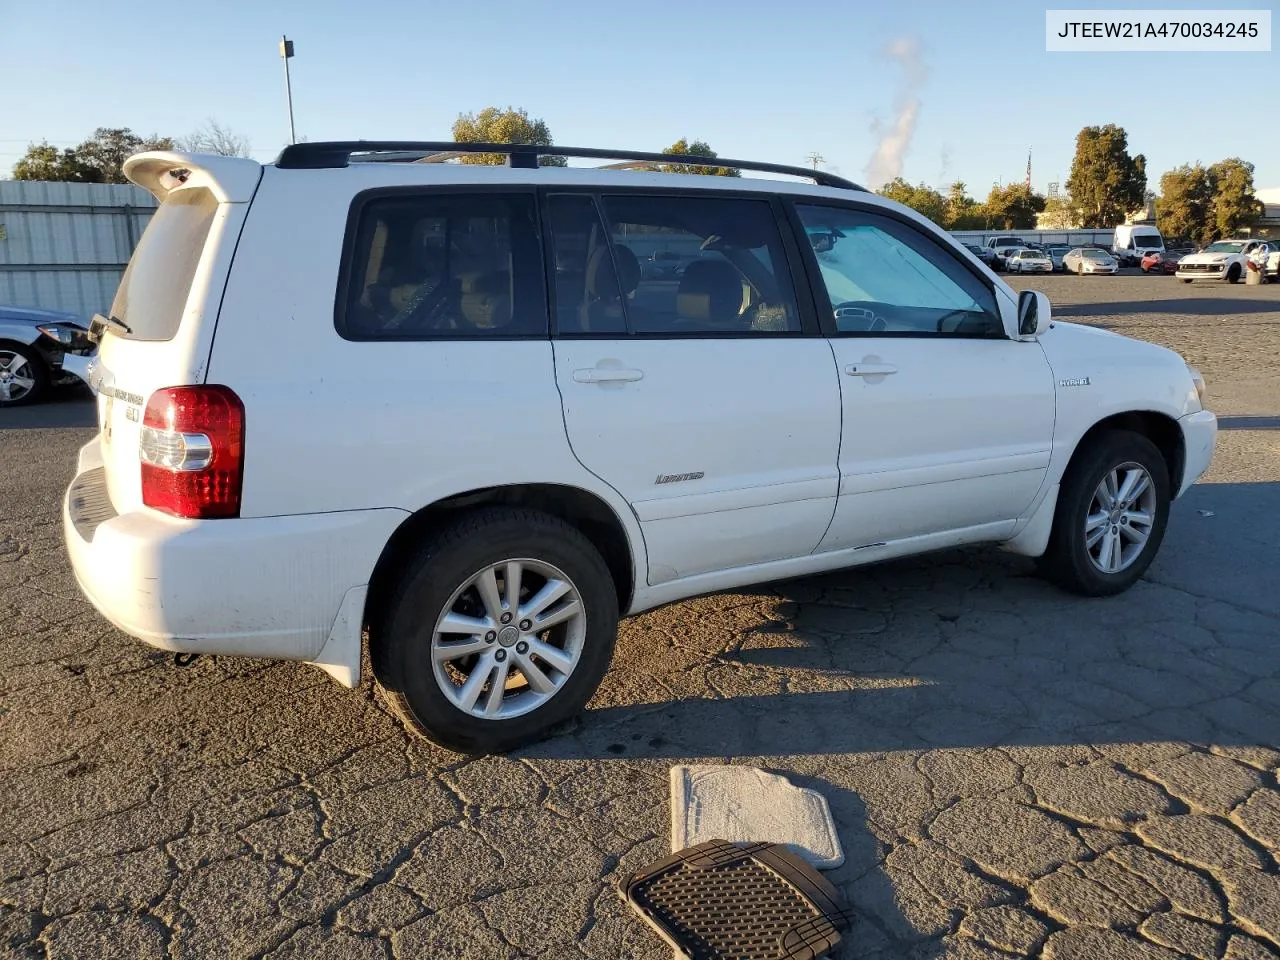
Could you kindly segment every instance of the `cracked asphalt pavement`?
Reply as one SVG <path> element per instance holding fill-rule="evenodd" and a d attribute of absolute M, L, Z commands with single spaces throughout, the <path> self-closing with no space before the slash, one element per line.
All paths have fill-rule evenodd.
<path fill-rule="evenodd" d="M 62 548 L 57 506 L 93 417 L 81 394 L 0 416 L 0 953 L 23 958 L 668 958 L 671 952 L 625 907 L 618 890 L 630 871 L 668 852 L 667 768 L 678 761 L 749 763 L 780 772 L 828 797 L 847 856 L 831 874 L 857 913 L 840 958 L 1259 958 L 1280 956 L 1280 561 L 1280 287 L 1184 286 L 1167 277 L 1124 276 L 1015 281 L 1048 292 L 1059 315 L 1173 346 L 1204 371 L 1223 428 L 1212 471 L 1175 506 L 1165 547 L 1146 578 L 1122 598 L 1083 601 L 1034 579 L 1029 562 L 992 549 L 970 549 L 702 598 L 624 622 L 614 668 L 580 722 L 551 740 L 508 756 L 465 761 L 407 735 L 379 705 L 370 683 L 348 692 L 308 666 L 216 657 L 185 667 L 108 627 L 79 596 Z"/>

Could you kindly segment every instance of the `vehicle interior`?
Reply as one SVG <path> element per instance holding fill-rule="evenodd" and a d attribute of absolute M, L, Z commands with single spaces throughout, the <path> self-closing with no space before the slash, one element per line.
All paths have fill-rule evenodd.
<path fill-rule="evenodd" d="M 555 292 L 559 330 L 597 333 L 680 334 L 800 331 L 798 315 L 773 212 L 766 202 L 734 200 L 627 196 L 603 197 L 611 229 L 608 243 L 596 213 L 584 206 L 570 214 L 570 204 L 590 204 L 589 197 L 564 198 L 551 216 L 555 238 Z M 684 263 L 677 277 L 641 269 L 641 255 L 646 261 L 663 260 Z M 647 248 L 663 244 L 665 256 L 655 256 Z"/>
<path fill-rule="evenodd" d="M 347 327 L 357 334 L 389 336 L 457 335 L 466 336 L 537 333 L 544 327 L 536 311 L 522 307 L 521 289 L 536 290 L 537 278 L 528 276 L 528 265 L 539 261 L 521 255 L 537 253 L 530 211 L 512 211 L 501 198 L 460 198 L 375 201 L 367 206 L 359 229 L 346 318 Z"/>
<path fill-rule="evenodd" d="M 919 249 L 894 234 L 895 226 L 848 222 L 840 210 L 825 212 L 818 208 L 804 208 L 802 214 L 839 332 L 914 335 L 922 333 L 1001 337 L 1004 331 L 990 290 L 953 256 L 938 248 Z M 810 217 L 826 217 L 824 222 Z"/>

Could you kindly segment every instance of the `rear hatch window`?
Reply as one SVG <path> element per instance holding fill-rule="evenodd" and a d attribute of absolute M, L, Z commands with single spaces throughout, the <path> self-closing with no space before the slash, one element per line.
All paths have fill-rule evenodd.
<path fill-rule="evenodd" d="M 111 308 L 112 316 L 123 322 L 128 331 L 120 327 L 113 328 L 112 334 L 134 340 L 165 341 L 173 338 L 180 325 L 199 260 L 218 209 L 218 202 L 210 189 L 188 188 L 177 192 L 162 203 L 148 224 L 123 276 Z"/>

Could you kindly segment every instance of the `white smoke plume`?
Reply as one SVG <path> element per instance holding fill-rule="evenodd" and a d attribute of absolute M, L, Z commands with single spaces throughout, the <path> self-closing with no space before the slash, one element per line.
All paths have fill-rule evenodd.
<path fill-rule="evenodd" d="M 887 128 L 878 120 L 873 121 L 871 130 L 878 138 L 877 146 L 865 170 L 866 185 L 875 190 L 902 173 L 904 157 L 911 144 L 921 104 L 919 93 L 929 75 L 918 39 L 909 36 L 898 38 L 891 42 L 883 53 L 903 69 L 903 78 L 894 101 L 894 118 Z"/>

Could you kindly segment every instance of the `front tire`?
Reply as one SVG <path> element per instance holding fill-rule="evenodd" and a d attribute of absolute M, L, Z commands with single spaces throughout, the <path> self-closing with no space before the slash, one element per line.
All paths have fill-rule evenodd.
<path fill-rule="evenodd" d="M 0 407 L 18 406 L 37 402 L 48 392 L 50 380 L 48 370 L 43 359 L 35 349 L 12 341 L 0 342 Z"/>
<path fill-rule="evenodd" d="M 538 739 L 579 712 L 597 688 L 611 661 L 619 620 L 617 590 L 602 556 L 580 531 L 554 516 L 531 510 L 495 507 L 469 513 L 446 525 L 422 548 L 393 594 L 371 643 L 375 674 L 387 702 L 411 730 L 450 750 L 466 754 L 503 752 Z"/>
<path fill-rule="evenodd" d="M 1141 577 L 1155 557 L 1165 533 L 1171 496 L 1171 484 L 1166 463 L 1158 448 L 1146 436 L 1128 431 L 1114 431 L 1101 436 L 1074 458 L 1062 481 L 1049 547 L 1038 565 L 1047 578 L 1070 592 L 1093 597 L 1113 596 L 1127 590 Z"/>
<path fill-rule="evenodd" d="M 1232 264 L 1228 269 L 1226 276 L 1227 283 L 1235 284 L 1240 280 L 1241 274 L 1241 270 L 1239 264 Z"/>

